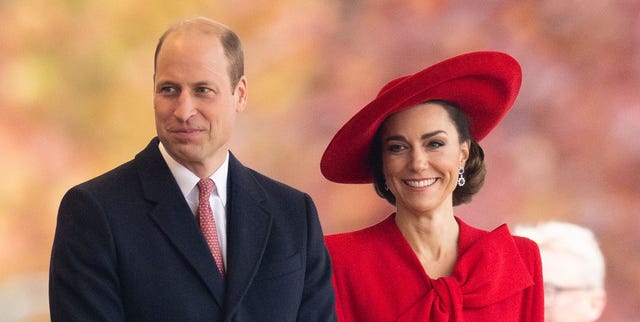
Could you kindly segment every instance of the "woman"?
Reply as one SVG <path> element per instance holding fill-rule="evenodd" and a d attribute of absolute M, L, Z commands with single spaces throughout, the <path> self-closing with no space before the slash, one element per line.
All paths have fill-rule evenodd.
<path fill-rule="evenodd" d="M 485 173 L 483 150 L 478 144 L 501 120 L 512 105 L 520 88 L 521 72 L 519 64 L 510 56 L 497 52 L 475 52 L 451 58 L 412 75 L 405 76 L 389 82 L 373 100 L 342 127 L 332 140 L 322 158 L 321 169 L 327 179 L 341 183 L 373 183 L 377 193 L 396 207 L 396 212 L 378 224 L 358 231 L 326 236 L 326 241 L 332 260 L 339 321 L 543 321 L 543 289 L 540 256 L 537 245 L 528 239 L 512 236 L 505 224 L 490 232 L 472 227 L 454 215 L 453 207 L 469 201 L 483 184 Z"/>

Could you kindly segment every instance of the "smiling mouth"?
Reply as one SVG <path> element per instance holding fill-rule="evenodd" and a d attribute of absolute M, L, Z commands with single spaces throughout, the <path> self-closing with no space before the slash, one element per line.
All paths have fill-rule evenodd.
<path fill-rule="evenodd" d="M 175 133 L 193 133 L 203 131 L 200 129 L 192 128 L 194 129 L 186 128 L 180 128 L 178 129 L 171 129 L 168 131 Z"/>
<path fill-rule="evenodd" d="M 202 130 L 192 129 L 175 129 L 170 131 L 169 130 L 169 134 L 173 140 L 175 140 L 178 142 L 185 143 L 189 144 L 201 138 L 203 132 Z"/>
<path fill-rule="evenodd" d="M 436 178 L 430 178 L 432 179 L 416 180 L 407 180 L 403 181 L 408 185 L 415 188 L 420 188 L 429 186 L 435 183 L 438 179 Z"/>
<path fill-rule="evenodd" d="M 189 137 L 193 136 L 198 135 L 204 131 L 200 129 L 170 129 L 169 132 L 170 133 L 175 136 L 180 137 Z"/>

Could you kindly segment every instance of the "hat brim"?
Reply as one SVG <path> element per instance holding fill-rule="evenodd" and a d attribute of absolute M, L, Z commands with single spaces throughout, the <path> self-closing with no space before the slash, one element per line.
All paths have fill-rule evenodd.
<path fill-rule="evenodd" d="M 389 115 L 407 108 L 432 100 L 442 100 L 452 103 L 465 112 L 469 119 L 471 136 L 477 141 L 483 139 L 504 117 L 515 101 L 521 85 L 522 75 L 519 63 L 512 57 L 504 53 L 491 51 L 483 51 L 460 55 L 443 61 L 414 74 L 401 77 L 393 80 L 383 87 L 377 97 L 358 112 L 338 131 L 329 144 L 321 159 L 321 171 L 327 179 L 340 183 L 369 183 L 373 181 L 368 162 L 368 155 L 373 138 L 380 126 Z"/>

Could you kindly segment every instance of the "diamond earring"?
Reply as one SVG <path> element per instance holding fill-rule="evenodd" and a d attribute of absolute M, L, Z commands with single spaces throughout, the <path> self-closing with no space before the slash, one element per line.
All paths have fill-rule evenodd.
<path fill-rule="evenodd" d="M 464 173 L 464 167 L 459 167 L 458 172 L 458 178 L 457 182 L 458 186 L 464 186 L 466 182 L 466 181 L 463 175 Z"/>

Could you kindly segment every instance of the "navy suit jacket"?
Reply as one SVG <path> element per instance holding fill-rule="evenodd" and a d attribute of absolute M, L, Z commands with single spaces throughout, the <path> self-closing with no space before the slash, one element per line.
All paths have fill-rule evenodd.
<path fill-rule="evenodd" d="M 231 154 L 229 164 L 227 219 L 227 273 L 225 281 L 221 278 L 196 220 L 158 149 L 158 139 L 154 138 L 149 145 L 132 160 L 98 177 L 70 189 L 61 201 L 51 259 L 49 292 L 51 321 L 331 321 L 335 321 L 334 300 L 329 256 L 325 247 L 315 205 L 308 195 L 266 177 L 244 166 Z"/>

